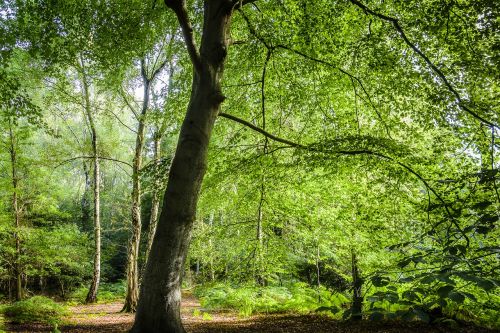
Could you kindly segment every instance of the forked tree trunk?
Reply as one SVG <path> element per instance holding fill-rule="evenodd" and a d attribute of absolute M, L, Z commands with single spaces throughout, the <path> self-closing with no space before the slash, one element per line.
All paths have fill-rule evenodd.
<path fill-rule="evenodd" d="M 18 201 L 18 185 L 17 164 L 16 141 L 15 134 L 12 127 L 13 125 L 9 120 L 9 136 L 10 142 L 9 146 L 11 163 L 11 171 L 13 191 L 12 196 L 12 206 L 14 214 L 14 222 L 15 230 L 14 234 L 15 244 L 15 263 L 14 267 L 16 286 L 15 290 L 16 292 L 15 297 L 16 301 L 20 301 L 23 297 L 22 276 L 22 268 L 20 260 L 21 255 L 20 234 L 19 236 L 20 226 L 20 213 Z"/>
<path fill-rule="evenodd" d="M 189 52 L 195 69 L 193 77 L 191 96 L 186 115 L 181 128 L 177 147 L 170 171 L 161 214 L 145 271 L 134 325 L 131 332 L 138 333 L 181 333 L 185 332 L 181 322 L 180 311 L 182 274 L 187 253 L 201 185 L 205 172 L 208 146 L 214 123 L 223 100 L 220 83 L 227 51 L 227 31 L 229 27 L 233 4 L 227 0 L 204 1 L 204 21 L 200 52 L 197 51 L 192 38 L 192 31 L 184 1 L 165 0 L 166 4 L 175 11 L 182 26 Z"/>
<path fill-rule="evenodd" d="M 150 81 L 147 77 L 145 71 L 144 62 L 141 62 L 142 73 L 144 88 L 144 95 L 142 108 L 138 123 L 136 138 L 135 154 L 134 155 L 132 177 L 133 186 L 132 191 L 132 235 L 129 242 L 127 262 L 127 292 L 124 306 L 122 312 L 135 312 L 136 310 L 139 294 L 139 279 L 138 262 L 142 222 L 141 219 L 141 187 L 139 175 L 142 165 L 142 156 L 144 145 L 144 136 L 146 117 L 149 105 L 149 97 Z"/>
<path fill-rule="evenodd" d="M 93 159 L 93 176 L 94 212 L 93 211 L 95 247 L 93 277 L 86 299 L 86 303 L 95 303 L 97 300 L 97 295 L 100 281 L 101 245 L 101 236 L 100 213 L 100 163 L 98 155 L 98 141 L 96 128 L 91 108 L 88 83 L 84 64 L 82 59 L 81 70 L 85 113 L 89 124 L 91 135 Z"/>
<path fill-rule="evenodd" d="M 148 231 L 148 237 L 145 258 L 147 259 L 151 250 L 152 244 L 156 230 L 160 209 L 160 203 L 162 195 L 161 187 L 163 188 L 159 177 L 155 177 L 154 186 L 152 196 L 150 219 Z M 156 168 L 160 168 L 161 152 L 161 147 L 162 141 L 167 125 L 166 117 L 158 128 L 157 127 L 153 136 L 154 152 L 154 156 L 153 158 Z M 174 66 L 172 60 L 169 64 L 169 76 L 167 92 L 167 97 L 170 97 L 173 89 Z M 172 34 L 171 43 L 174 41 L 174 34 Z M 143 271 L 145 270 L 146 261 L 144 264 Z"/>

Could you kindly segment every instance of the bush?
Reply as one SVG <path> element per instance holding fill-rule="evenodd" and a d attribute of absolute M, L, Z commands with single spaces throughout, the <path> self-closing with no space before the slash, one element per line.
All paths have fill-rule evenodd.
<path fill-rule="evenodd" d="M 124 299 L 126 294 L 126 288 L 125 281 L 121 281 L 113 284 L 107 283 L 102 283 L 99 288 L 97 298 L 99 303 L 107 303 L 111 302 L 120 301 Z M 88 291 L 88 286 L 81 286 L 72 292 L 69 298 L 70 302 L 74 302 L 82 304 L 85 303 L 86 298 Z"/>
<path fill-rule="evenodd" d="M 61 322 L 64 317 L 69 314 L 65 306 L 57 303 L 49 298 L 41 296 L 34 296 L 34 297 L 5 306 L 2 310 L 3 313 L 7 319 L 14 323 L 42 323 L 54 325 Z"/>
<path fill-rule="evenodd" d="M 200 298 L 201 305 L 207 309 L 212 310 L 237 310 L 241 316 L 249 316 L 255 313 L 297 312 L 302 313 L 312 312 L 320 308 L 341 307 L 350 301 L 343 294 L 339 293 L 332 293 L 324 288 L 316 289 L 309 288 L 305 283 L 296 283 L 285 287 L 271 286 L 267 287 L 241 286 L 234 288 L 228 285 L 220 284 L 214 286 L 198 287 L 195 291 L 195 295 Z"/>

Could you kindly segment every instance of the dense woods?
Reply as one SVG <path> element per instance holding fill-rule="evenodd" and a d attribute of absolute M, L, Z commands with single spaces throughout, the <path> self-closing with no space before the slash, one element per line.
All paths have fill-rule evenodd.
<path fill-rule="evenodd" d="M 181 294 L 199 299 L 207 321 L 213 311 L 232 309 L 244 317 L 257 313 L 293 313 L 321 315 L 347 322 L 397 320 L 452 327 L 500 328 L 499 162 L 500 110 L 500 2 L 493 0 L 358 1 L 256 0 L 106 0 L 2 0 L 0 10 L 0 309 L 7 321 L 64 325 L 67 304 L 123 301 L 122 312 L 136 314 L 131 332 L 184 332 L 181 315 Z M 37 313 L 51 305 L 50 316 Z"/>

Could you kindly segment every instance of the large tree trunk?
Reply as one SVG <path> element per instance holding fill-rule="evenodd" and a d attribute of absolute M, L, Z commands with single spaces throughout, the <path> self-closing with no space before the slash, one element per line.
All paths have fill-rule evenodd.
<path fill-rule="evenodd" d="M 135 312 L 136 310 L 139 294 L 139 279 L 138 262 L 142 221 L 141 220 L 141 190 L 139 174 L 142 166 L 142 156 L 144 145 L 145 119 L 149 105 L 149 95 L 150 81 L 147 77 L 145 71 L 144 62 L 142 62 L 142 73 L 144 88 L 144 95 L 142 109 L 138 122 L 135 151 L 133 163 L 132 179 L 133 183 L 132 196 L 132 235 L 129 244 L 127 262 L 127 292 L 124 306 L 122 311 L 127 312 Z"/>
<path fill-rule="evenodd" d="M 98 140 L 96 128 L 91 108 L 89 87 L 83 61 L 82 59 L 81 67 L 81 71 L 85 112 L 90 129 L 92 142 L 93 164 L 93 176 L 94 212 L 93 213 L 94 225 L 95 251 L 94 256 L 94 261 L 93 278 L 86 299 L 86 303 L 95 303 L 97 300 L 97 295 L 100 281 L 101 245 L 101 235 L 100 212 L 100 162 L 98 154 Z"/>
<path fill-rule="evenodd" d="M 14 234 L 15 242 L 15 261 L 14 270 L 15 274 L 16 286 L 15 290 L 16 292 L 15 297 L 16 301 L 20 301 L 23 297 L 22 276 L 22 269 L 20 260 L 21 252 L 20 238 L 19 234 L 20 228 L 20 213 L 18 201 L 18 185 L 17 164 L 16 141 L 15 135 L 12 126 L 13 126 L 11 122 L 9 122 L 10 153 L 12 182 L 13 189 L 12 198 L 12 206 L 14 214 L 14 220 L 15 230 Z"/>
<path fill-rule="evenodd" d="M 175 11 L 181 23 L 194 68 L 191 96 L 186 115 L 181 128 L 177 147 L 170 171 L 161 214 L 144 275 L 135 322 L 131 332 L 138 333 L 180 333 L 185 332 L 182 326 L 180 312 L 182 274 L 187 253 L 201 185 L 205 172 L 208 146 L 214 123 L 224 98 L 221 92 L 220 82 L 227 50 L 227 31 L 229 27 L 233 4 L 227 0 L 204 1 L 204 21 L 200 52 L 197 52 L 193 40 L 184 2 L 180 1 L 165 0 L 166 4 Z"/>

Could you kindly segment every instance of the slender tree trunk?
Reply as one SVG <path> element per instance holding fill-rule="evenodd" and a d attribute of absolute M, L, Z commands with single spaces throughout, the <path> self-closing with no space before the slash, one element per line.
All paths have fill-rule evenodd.
<path fill-rule="evenodd" d="M 321 294 L 320 289 L 321 285 L 320 274 L 320 250 L 319 241 L 317 245 L 316 260 L 316 271 L 317 281 L 318 295 L 318 302 L 321 302 Z"/>
<path fill-rule="evenodd" d="M 146 252 L 146 257 L 148 259 L 151 248 L 155 232 L 158 219 L 159 208 L 160 200 L 160 192 L 159 188 L 162 186 L 159 183 L 158 177 L 155 177 L 155 183 L 152 195 L 151 211 L 148 232 L 148 236 Z M 157 132 L 154 136 L 154 162 L 157 169 L 159 166 L 161 155 L 161 133 Z"/>
<path fill-rule="evenodd" d="M 208 248 L 210 249 L 209 268 L 210 280 L 211 282 L 215 281 L 214 257 L 213 252 L 214 254 L 212 235 L 211 237 L 214 218 L 214 212 L 212 211 L 209 218 L 210 234 L 210 236 L 208 242 Z"/>
<path fill-rule="evenodd" d="M 101 245 L 101 235 L 100 212 L 100 164 L 98 148 L 98 138 L 93 114 L 91 108 L 89 87 L 85 70 L 85 66 L 82 59 L 81 69 L 83 92 L 85 112 L 91 133 L 93 160 L 93 178 L 94 212 L 93 211 L 95 247 L 93 277 L 86 299 L 86 303 L 95 303 L 97 300 L 97 295 L 100 281 Z"/>
<path fill-rule="evenodd" d="M 352 277 L 353 281 L 352 285 L 353 289 L 353 299 L 351 307 L 351 320 L 362 320 L 362 307 L 363 303 L 362 288 L 363 283 L 358 265 L 358 262 L 356 254 L 354 250 L 351 250 L 352 268 Z"/>
<path fill-rule="evenodd" d="M 144 145 L 144 136 L 146 117 L 149 105 L 149 97 L 150 81 L 146 76 L 144 61 L 141 61 L 141 69 L 144 88 L 142 109 L 139 117 L 136 138 L 136 143 L 133 163 L 132 180 L 133 184 L 132 189 L 132 207 L 131 211 L 132 219 L 132 235 L 129 242 L 127 262 L 127 292 L 124 306 L 122 312 L 135 312 L 137 307 L 139 292 L 139 279 L 138 262 L 142 222 L 141 219 L 141 195 L 140 172 L 142 165 L 142 156 Z"/>
<path fill-rule="evenodd" d="M 263 207 L 265 195 L 265 177 L 266 176 L 262 175 L 260 193 L 260 199 L 259 203 L 257 221 L 256 238 L 257 242 L 256 247 L 256 255 L 257 267 L 256 274 L 255 278 L 258 285 L 263 286 L 266 284 L 265 279 L 263 276 L 263 259 L 264 261 L 263 254 L 263 225 L 262 227 L 263 219 Z"/>
<path fill-rule="evenodd" d="M 22 269 L 20 260 L 21 254 L 21 248 L 19 232 L 20 230 L 20 213 L 18 201 L 18 186 L 17 163 L 16 143 L 16 139 L 15 134 L 12 127 L 12 124 L 9 120 L 10 153 L 11 165 L 12 184 L 13 188 L 12 199 L 12 206 L 14 214 L 14 220 L 15 230 L 14 234 L 15 242 L 15 264 L 14 268 L 15 274 L 16 286 L 15 290 L 16 292 L 15 296 L 17 302 L 23 299 L 22 275 Z"/>
<path fill-rule="evenodd" d="M 214 123 L 224 99 L 220 83 L 227 51 L 227 36 L 232 10 L 232 3 L 227 0 L 204 1 L 204 21 L 200 52 L 196 50 L 191 33 L 192 29 L 189 23 L 184 1 L 165 0 L 166 4 L 175 11 L 183 28 L 187 46 L 195 69 L 193 77 L 191 96 L 186 115 L 182 125 L 175 155 L 171 167 L 161 213 L 144 276 L 135 322 L 131 332 L 138 333 L 181 333 L 185 332 L 181 322 L 180 311 L 182 274 L 189 244 L 201 185 L 205 173 L 208 147 Z"/>
<path fill-rule="evenodd" d="M 82 216 L 81 221 L 82 225 L 82 229 L 88 233 L 91 229 L 92 222 L 91 211 L 91 207 L 90 198 L 92 194 L 90 194 L 92 190 L 92 184 L 89 167 L 86 161 L 83 162 L 83 167 L 85 179 L 85 185 L 81 200 L 81 210 Z"/>

